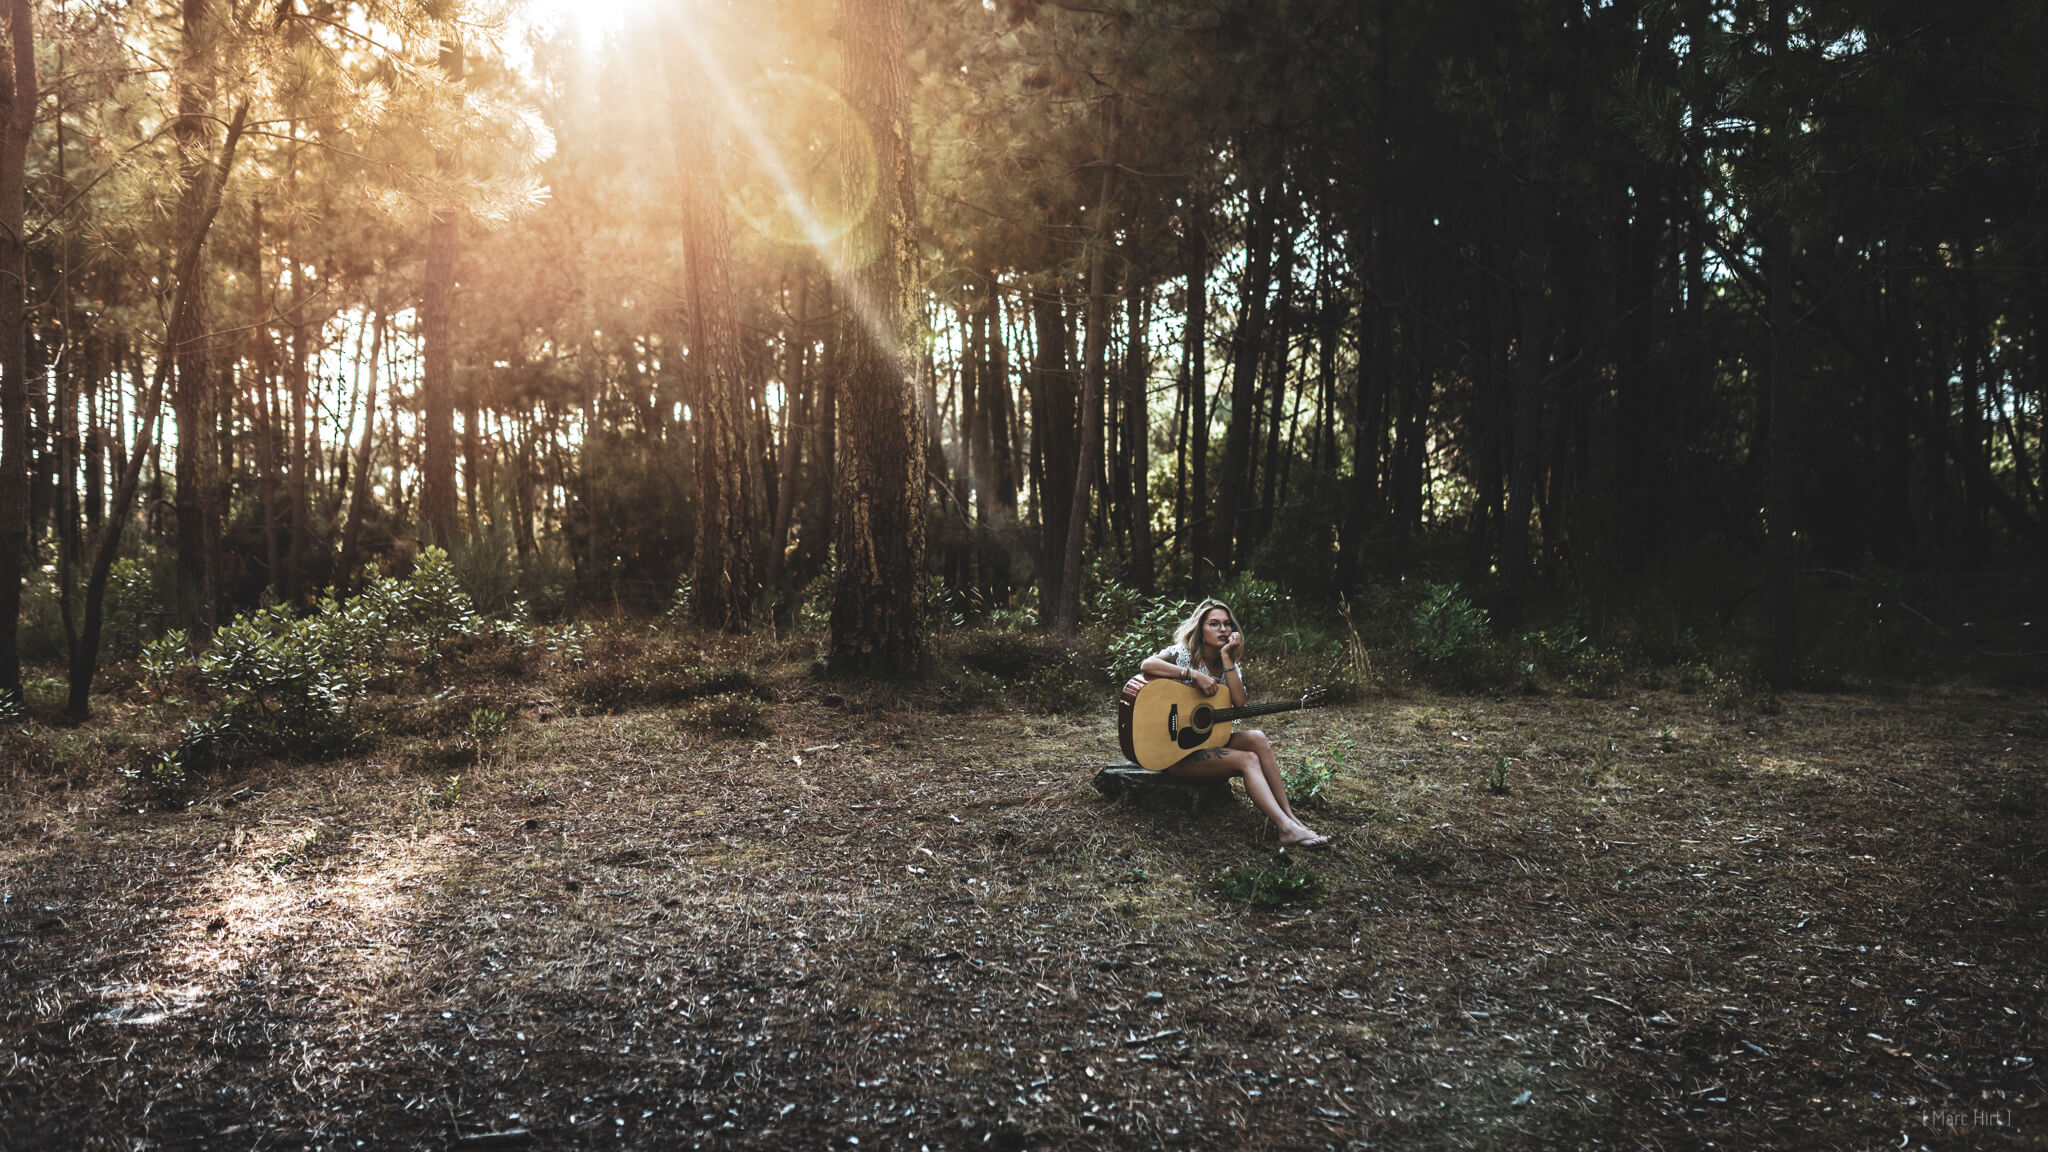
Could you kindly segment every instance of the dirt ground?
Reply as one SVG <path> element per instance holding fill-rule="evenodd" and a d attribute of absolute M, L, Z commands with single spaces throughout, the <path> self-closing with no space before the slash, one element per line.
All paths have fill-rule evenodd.
<path fill-rule="evenodd" d="M 204 780 L 184 811 L 144 810 L 106 779 L 50 780 L 12 769 L 0 825 L 0 1149 L 706 1148 L 2036 1148 L 2048 1146 L 2042 1082 L 2046 703 L 1973 688 L 1785 698 L 1775 715 L 1686 695 L 1386 698 L 1260 720 L 1284 758 L 1343 765 L 1308 818 L 1338 846 L 1287 866 L 1304 900 L 1258 907 L 1230 879 L 1283 874 L 1270 834 L 1245 799 L 1189 813 L 1103 801 L 1089 781 L 1115 753 L 1109 706 L 1075 717 L 993 709 L 941 715 L 918 696 L 822 685 L 797 672 L 784 679 L 756 737 L 709 738 L 662 709 L 587 716 L 527 684 L 508 734 L 484 762 L 443 774 L 397 744 L 322 764 L 264 764 Z"/>

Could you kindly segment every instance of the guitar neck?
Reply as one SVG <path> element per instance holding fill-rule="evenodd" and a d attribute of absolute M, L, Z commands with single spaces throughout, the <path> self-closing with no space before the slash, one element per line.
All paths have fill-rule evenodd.
<path fill-rule="evenodd" d="M 1237 708 L 1214 710 L 1211 714 L 1212 722 L 1224 722 L 1264 715 L 1302 709 L 1304 705 L 1300 700 L 1249 705 Z"/>

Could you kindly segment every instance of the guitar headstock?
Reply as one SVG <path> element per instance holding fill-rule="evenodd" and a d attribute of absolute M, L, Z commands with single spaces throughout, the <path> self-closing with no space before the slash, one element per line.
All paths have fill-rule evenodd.
<path fill-rule="evenodd" d="M 1301 707 L 1305 709 L 1320 707 L 1325 703 L 1328 693 L 1326 688 L 1320 685 L 1309 687 L 1301 697 Z"/>

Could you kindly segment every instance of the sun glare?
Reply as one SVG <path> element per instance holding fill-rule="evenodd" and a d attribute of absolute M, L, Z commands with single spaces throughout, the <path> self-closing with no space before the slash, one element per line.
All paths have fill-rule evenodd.
<path fill-rule="evenodd" d="M 528 16 L 537 27 L 566 32 L 577 44 L 587 49 L 593 49 L 602 45 L 606 39 L 620 32 L 629 21 L 649 11 L 658 0 L 529 0 Z"/>

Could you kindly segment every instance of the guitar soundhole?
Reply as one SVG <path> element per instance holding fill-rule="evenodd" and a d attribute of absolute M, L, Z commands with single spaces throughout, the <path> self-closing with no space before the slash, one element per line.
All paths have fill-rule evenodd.
<path fill-rule="evenodd" d="M 1211 708 L 1205 704 L 1197 707 L 1189 719 L 1187 725 L 1181 728 L 1177 736 L 1177 744 L 1184 749 L 1192 749 L 1200 746 L 1207 739 L 1211 725 Z"/>

